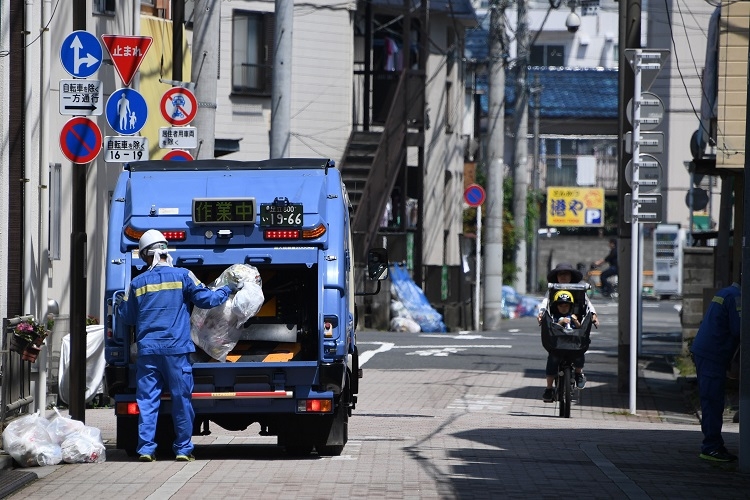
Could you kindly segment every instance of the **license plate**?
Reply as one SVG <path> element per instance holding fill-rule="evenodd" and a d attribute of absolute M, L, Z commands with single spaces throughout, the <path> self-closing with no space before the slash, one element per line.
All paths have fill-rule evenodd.
<path fill-rule="evenodd" d="M 278 205 L 270 204 L 261 204 L 260 209 L 260 225 L 266 227 L 301 227 L 303 222 L 303 204 Z"/>

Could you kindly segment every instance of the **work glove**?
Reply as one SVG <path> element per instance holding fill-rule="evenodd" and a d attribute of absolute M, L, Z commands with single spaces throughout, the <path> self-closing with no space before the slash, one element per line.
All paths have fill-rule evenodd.
<path fill-rule="evenodd" d="M 241 289 L 242 289 L 244 284 L 243 282 L 238 282 L 230 281 L 226 284 L 230 289 L 231 293 L 235 293 Z"/>

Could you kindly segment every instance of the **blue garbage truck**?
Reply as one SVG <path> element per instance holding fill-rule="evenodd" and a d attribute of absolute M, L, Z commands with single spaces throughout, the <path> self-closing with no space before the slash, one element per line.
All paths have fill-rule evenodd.
<path fill-rule="evenodd" d="M 105 353 L 107 390 L 114 403 L 117 426 L 117 447 L 133 455 L 137 444 L 138 406 L 136 401 L 135 332 L 128 326 L 117 322 L 116 306 L 132 279 L 147 268 L 138 254 L 138 240 L 145 231 L 155 228 L 165 234 L 174 265 L 188 268 L 207 286 L 235 263 L 251 265 L 260 272 L 264 301 L 258 313 L 241 325 L 241 336 L 225 360 L 215 360 L 198 347 L 193 359 L 195 425 L 194 435 L 208 434 L 212 423 L 230 431 L 242 431 L 257 422 L 261 435 L 277 436 L 277 443 L 290 454 L 340 455 L 347 441 L 348 420 L 357 402 L 359 382 L 362 372 L 358 364 L 355 296 L 376 294 L 388 272 L 387 252 L 381 248 L 369 249 L 362 267 L 362 284 L 356 286 L 350 215 L 351 207 L 340 173 L 330 159 L 288 158 L 259 161 L 245 161 L 214 159 L 190 161 L 144 161 L 125 164 L 112 195 L 107 239 L 105 293 L 106 329 Z M 160 449 L 169 450 L 174 437 L 169 393 L 162 394 L 156 439 Z M 366 280 L 376 281 L 376 288 Z"/>

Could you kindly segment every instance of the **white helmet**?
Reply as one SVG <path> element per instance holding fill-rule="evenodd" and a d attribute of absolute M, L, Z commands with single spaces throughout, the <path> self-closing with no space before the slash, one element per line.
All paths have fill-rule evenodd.
<path fill-rule="evenodd" d="M 150 229 L 144 233 L 141 237 L 139 241 L 139 255 L 145 255 L 143 251 L 146 251 L 152 246 L 158 243 L 164 243 L 164 250 L 167 246 L 167 241 L 164 235 L 159 231 L 154 229 Z"/>

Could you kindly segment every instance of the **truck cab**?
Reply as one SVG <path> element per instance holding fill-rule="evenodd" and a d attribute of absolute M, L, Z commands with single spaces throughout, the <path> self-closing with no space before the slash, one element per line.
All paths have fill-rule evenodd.
<path fill-rule="evenodd" d="M 260 273 L 265 301 L 259 312 L 242 325 L 242 336 L 224 361 L 217 361 L 198 348 L 193 357 L 195 435 L 208 432 L 210 422 L 233 432 L 259 422 L 261 434 L 278 436 L 278 444 L 293 454 L 340 455 L 347 440 L 348 420 L 357 403 L 359 370 L 355 326 L 354 260 L 350 223 L 350 206 L 341 175 L 330 159 L 284 159 L 249 162 L 216 159 L 191 161 L 146 161 L 127 164 L 117 183 L 111 205 L 107 242 L 105 299 L 106 323 L 106 377 L 109 393 L 114 398 L 117 423 L 117 447 L 134 454 L 137 441 L 138 411 L 135 395 L 135 333 L 129 326 L 118 323 L 115 308 L 133 277 L 148 270 L 138 253 L 138 239 L 148 229 L 157 229 L 165 235 L 174 265 L 190 269 L 207 286 L 231 265 L 241 263 L 256 267 Z M 173 438 L 170 396 L 162 394 L 156 440 L 160 448 L 169 449 Z M 376 280 L 387 278 L 387 255 L 383 249 L 370 250 L 367 275 Z"/>

